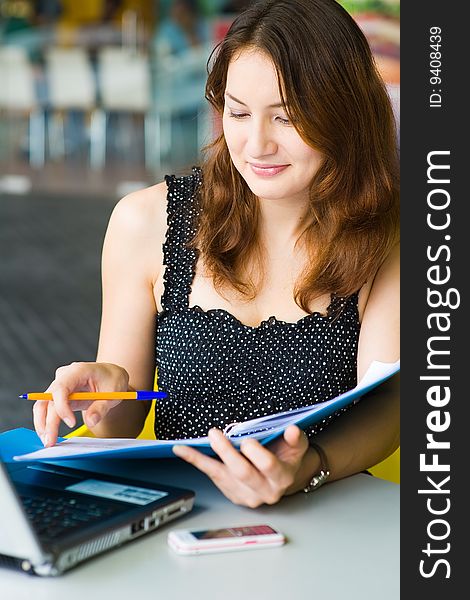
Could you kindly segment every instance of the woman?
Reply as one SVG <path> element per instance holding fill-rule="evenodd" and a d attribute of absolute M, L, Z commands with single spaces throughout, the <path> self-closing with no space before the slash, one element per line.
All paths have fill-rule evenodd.
<path fill-rule="evenodd" d="M 269 449 L 250 439 L 237 452 L 221 432 L 227 424 L 328 399 L 354 386 L 373 360 L 395 362 L 399 355 L 399 294 L 397 149 L 393 113 L 364 36 L 349 15 L 333 0 L 261 0 L 239 16 L 216 53 L 207 82 L 206 97 L 222 118 L 222 134 L 209 146 L 204 164 L 187 177 L 166 177 L 166 181 L 122 198 L 111 215 L 103 250 L 103 308 L 97 363 L 77 363 L 59 368 L 51 385 L 54 403 L 35 403 L 34 423 L 46 446 L 55 444 L 60 418 L 73 427 L 74 411 L 85 407 L 67 400 L 71 391 L 149 389 L 157 366 L 159 387 L 169 392 L 169 398 L 156 406 L 155 431 L 158 438 L 172 439 L 208 434 L 217 458 L 208 457 L 189 447 L 176 447 L 173 452 L 205 472 L 231 501 L 251 507 L 277 502 L 284 495 L 317 487 L 329 471 L 331 480 L 354 474 L 382 460 L 397 448 L 399 436 L 399 403 L 396 377 L 351 409 L 310 429 L 306 435 L 293 425 Z M 85 422 L 97 436 L 137 436 L 150 407 L 142 402 L 91 402 L 83 413 Z"/>

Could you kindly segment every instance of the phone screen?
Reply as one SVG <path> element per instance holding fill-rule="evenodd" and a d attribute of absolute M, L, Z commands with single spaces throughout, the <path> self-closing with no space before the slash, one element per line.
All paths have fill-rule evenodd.
<path fill-rule="evenodd" d="M 229 538 L 233 538 L 245 536 L 266 535 L 274 534 L 278 533 L 274 529 L 267 525 L 260 525 L 258 526 L 246 526 L 211 530 L 191 531 L 192 535 L 198 539 L 208 539 Z"/>

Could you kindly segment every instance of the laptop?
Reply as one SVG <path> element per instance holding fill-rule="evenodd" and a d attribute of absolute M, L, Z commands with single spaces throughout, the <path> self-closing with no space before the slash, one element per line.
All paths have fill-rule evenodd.
<path fill-rule="evenodd" d="M 46 463 L 6 463 L 0 460 L 0 566 L 8 566 L 37 576 L 56 576 L 97 555 L 142 536 L 191 511 L 195 495 L 193 491 L 83 470 Z"/>

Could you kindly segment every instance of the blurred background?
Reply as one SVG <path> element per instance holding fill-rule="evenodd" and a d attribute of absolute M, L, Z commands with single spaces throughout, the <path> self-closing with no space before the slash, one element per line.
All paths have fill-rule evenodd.
<path fill-rule="evenodd" d="M 184 174 L 200 160 L 200 148 L 212 138 L 212 121 L 204 95 L 207 59 L 213 47 L 222 39 L 234 18 L 252 0 L 0 0 L 0 432 L 16 427 L 32 427 L 31 404 L 17 399 L 20 393 L 47 389 L 57 367 L 75 360 L 94 361 L 98 336 L 101 304 L 100 273 L 100 253 L 107 222 L 114 205 L 123 195 L 161 180 L 166 173 Z M 399 2 L 395 0 L 353 0 L 341 2 L 354 16 L 368 38 L 399 118 Z"/>

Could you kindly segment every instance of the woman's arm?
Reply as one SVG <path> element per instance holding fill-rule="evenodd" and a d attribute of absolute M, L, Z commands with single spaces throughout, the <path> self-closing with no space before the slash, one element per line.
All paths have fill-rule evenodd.
<path fill-rule="evenodd" d="M 102 261 L 102 316 L 96 363 L 73 363 L 57 370 L 55 379 L 48 388 L 53 393 L 54 402 L 37 402 L 34 406 L 34 425 L 46 445 L 52 445 L 56 442 L 60 419 L 64 420 L 72 427 L 76 421 L 72 411 L 81 409 L 86 424 L 98 437 L 135 437 L 141 430 L 150 406 L 148 402 L 97 401 L 88 403 L 70 403 L 68 397 L 71 392 L 87 390 L 98 391 L 120 391 L 130 389 L 152 389 L 154 380 L 155 332 L 156 307 L 153 290 L 163 262 L 162 247 L 166 231 L 166 183 L 135 192 L 125 197 L 116 205 L 110 218 L 103 246 Z"/>
<path fill-rule="evenodd" d="M 155 330 L 157 310 L 153 290 L 163 261 L 162 248 L 166 230 L 166 183 L 132 193 L 119 202 L 112 214 L 104 241 L 102 259 L 102 288 L 103 292 L 102 313 L 97 362 L 112 363 L 123 367 L 129 375 L 129 389 L 153 389 L 155 365 Z M 140 433 L 151 403 L 140 402 L 123 402 L 109 413 L 92 431 L 99 437 L 134 437 Z"/>

